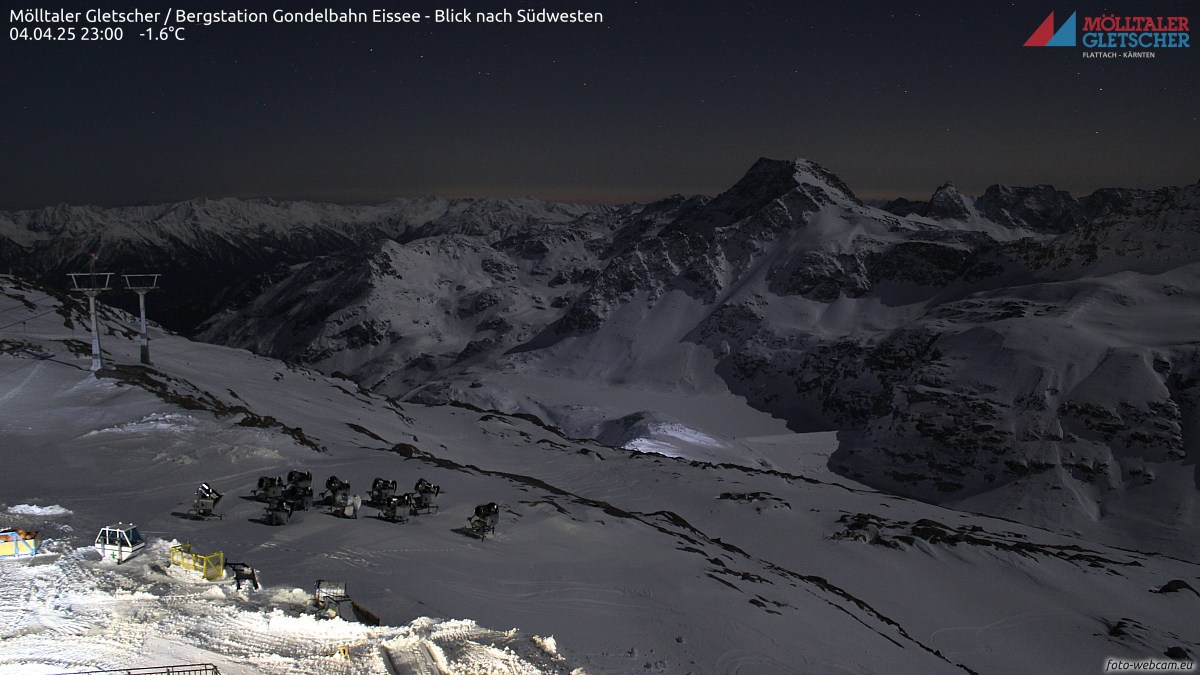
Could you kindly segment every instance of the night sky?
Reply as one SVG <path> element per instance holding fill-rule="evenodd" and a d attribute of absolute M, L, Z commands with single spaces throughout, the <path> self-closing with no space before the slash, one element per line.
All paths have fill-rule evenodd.
<path fill-rule="evenodd" d="M 1191 15 L 1193 43 L 1200 37 L 1200 13 L 1190 1 L 1057 4 L 1053 2 L 749 2 L 561 0 L 498 2 L 256 3 L 189 2 L 188 9 L 356 8 L 430 11 L 442 7 L 583 9 L 605 13 L 600 25 L 258 25 L 191 27 L 184 42 L 150 43 L 130 35 L 116 43 L 3 42 L 4 148 L 0 156 L 0 209 L 32 208 L 61 202 L 119 205 L 226 196 L 376 202 L 406 195 L 524 197 L 587 202 L 647 201 L 675 193 L 715 194 L 732 185 L 758 156 L 814 159 L 836 172 L 863 198 L 925 197 L 947 179 L 974 195 L 993 183 L 1052 184 L 1080 195 L 1105 186 L 1159 187 L 1200 180 L 1200 48 L 1159 50 L 1157 59 L 1083 60 L 1081 48 L 1026 48 L 1021 45 L 1052 9 L 1060 23 L 1070 14 Z M 2 23 L 7 39 L 10 7 L 131 8 L 136 2 L 6 3 Z M 168 3 L 144 3 L 141 8 L 163 10 Z"/>

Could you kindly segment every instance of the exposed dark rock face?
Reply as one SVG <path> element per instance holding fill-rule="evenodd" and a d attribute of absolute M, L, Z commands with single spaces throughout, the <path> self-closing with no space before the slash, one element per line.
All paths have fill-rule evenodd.
<path fill-rule="evenodd" d="M 1067 232 L 1083 224 L 1086 220 L 1084 212 L 1078 201 L 1067 192 L 1058 190 L 1046 184 L 1027 188 L 994 185 L 989 187 L 983 195 L 976 200 L 976 206 L 982 216 L 994 222 L 1011 227 L 1024 227 L 1033 231 L 1056 234 Z"/>

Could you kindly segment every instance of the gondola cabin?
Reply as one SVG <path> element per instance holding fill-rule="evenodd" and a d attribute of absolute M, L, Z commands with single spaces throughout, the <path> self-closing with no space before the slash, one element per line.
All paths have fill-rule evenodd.
<path fill-rule="evenodd" d="M 112 560 L 119 564 L 141 553 L 147 545 L 135 526 L 119 523 L 102 528 L 95 539 L 95 547 L 104 559 Z"/>

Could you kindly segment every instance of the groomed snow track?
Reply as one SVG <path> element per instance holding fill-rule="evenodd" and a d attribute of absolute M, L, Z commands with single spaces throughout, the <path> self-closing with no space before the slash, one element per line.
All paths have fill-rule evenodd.
<path fill-rule="evenodd" d="M 442 620 L 423 617 L 403 626 L 368 626 L 339 619 L 321 620 L 306 611 L 310 594 L 298 588 L 267 587 L 255 592 L 239 593 L 229 582 L 208 582 L 166 563 L 165 553 L 174 542 L 158 539 L 150 541 L 146 554 L 119 566 L 100 560 L 93 549 L 73 549 L 59 541 L 49 542 L 53 553 L 24 563 L 5 564 L 0 573 L 0 594 L 10 601 L 0 604 L 0 673 L 59 675 L 107 674 L 138 675 L 279 675 L 297 673 L 341 673 L 350 674 L 485 672 L 528 674 L 566 672 L 565 668 L 546 664 L 547 654 L 519 632 L 490 630 L 467 620 Z M 146 664 L 173 658 L 192 664 L 167 666 Z"/>

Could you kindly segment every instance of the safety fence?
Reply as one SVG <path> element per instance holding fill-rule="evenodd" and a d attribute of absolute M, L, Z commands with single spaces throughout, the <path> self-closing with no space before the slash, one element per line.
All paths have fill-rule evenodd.
<path fill-rule="evenodd" d="M 172 565 L 177 565 L 189 570 L 201 572 L 204 578 L 210 580 L 221 579 L 224 575 L 224 555 L 221 551 L 206 555 L 192 552 L 190 542 L 171 547 L 170 552 L 170 560 Z"/>

